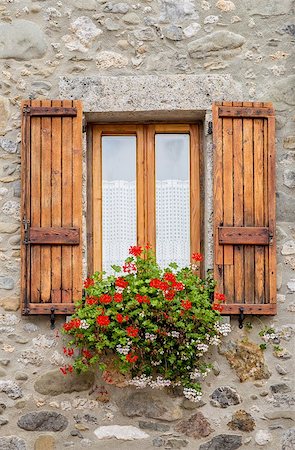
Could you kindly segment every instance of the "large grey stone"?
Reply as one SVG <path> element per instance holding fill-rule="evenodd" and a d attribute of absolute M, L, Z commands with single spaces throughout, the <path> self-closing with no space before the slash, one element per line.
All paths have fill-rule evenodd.
<path fill-rule="evenodd" d="M 16 399 L 23 397 L 22 389 L 20 388 L 18 384 L 11 380 L 0 380 L 0 392 L 4 392 L 9 398 Z"/>
<path fill-rule="evenodd" d="M 272 436 L 270 432 L 267 430 L 258 430 L 255 436 L 255 441 L 257 445 L 262 446 L 268 445 L 272 440 Z"/>
<path fill-rule="evenodd" d="M 294 450 L 295 446 L 295 428 L 291 428 L 291 429 L 285 431 L 283 435 L 282 442 L 282 450 Z"/>
<path fill-rule="evenodd" d="M 225 30 L 215 32 L 208 36 L 203 37 L 193 41 L 188 44 L 188 50 L 191 57 L 198 59 L 217 55 L 226 53 L 230 57 L 232 50 L 241 48 L 245 42 L 245 38 L 241 35 Z M 231 56 L 234 56 L 233 52 Z"/>
<path fill-rule="evenodd" d="M 192 438 L 199 439 L 208 436 L 213 430 L 209 422 L 200 411 L 198 411 L 187 419 L 183 420 L 176 425 L 175 429 L 176 431 L 184 434 L 189 437 L 194 437 Z"/>
<path fill-rule="evenodd" d="M 123 2 L 117 2 L 119 3 L 113 2 L 107 2 L 105 6 L 104 7 L 104 11 L 107 12 L 122 14 L 126 14 L 129 10 L 130 8 L 128 4 Z"/>
<path fill-rule="evenodd" d="M 174 41 L 179 41 L 183 39 L 183 32 L 182 28 L 173 24 L 163 28 L 163 35 L 168 39 Z"/>
<path fill-rule="evenodd" d="M 279 383 L 270 386 L 270 389 L 273 394 L 277 394 L 280 393 L 280 394 L 284 393 L 291 392 L 291 388 L 285 383 Z"/>
<path fill-rule="evenodd" d="M 236 405 L 240 403 L 241 403 L 241 398 L 240 396 L 235 389 L 228 386 L 222 386 L 216 389 L 215 389 L 211 396 L 212 400 L 209 402 L 214 406 L 220 407 L 222 408 L 226 408 L 232 405 Z"/>
<path fill-rule="evenodd" d="M 4 138 L 0 138 L 0 148 L 7 152 L 8 153 L 13 154 L 17 153 L 17 147 L 18 149 L 17 142 L 9 140 Z M 0 99 L 0 104 L 1 116 L 2 114 L 1 101 L 1 97 Z"/>
<path fill-rule="evenodd" d="M 93 11 L 96 10 L 97 6 L 96 0 L 86 0 L 88 1 L 82 0 L 74 0 L 74 2 L 73 2 L 75 7 L 81 10 Z"/>
<path fill-rule="evenodd" d="M 5 276 L 0 276 L 0 289 L 10 290 L 14 288 L 14 283 L 15 285 L 13 278 Z"/>
<path fill-rule="evenodd" d="M 16 232 L 19 228 L 19 224 L 12 223 L 6 222 L 0 222 L 0 233 L 9 233 L 11 234 Z"/>
<path fill-rule="evenodd" d="M 36 23 L 25 20 L 17 20 L 11 23 L 0 23 L 0 59 L 30 60 L 43 57 L 46 52 L 47 47 L 44 33 L 43 32 Z"/>
<path fill-rule="evenodd" d="M 179 406 L 178 400 L 167 397 L 165 398 L 159 396 L 152 392 L 135 392 L 128 395 L 119 402 L 121 412 L 124 416 L 131 417 L 140 416 L 168 421 L 172 421 L 180 419 L 182 416 L 182 412 Z"/>
<path fill-rule="evenodd" d="M 283 144 L 284 148 L 293 150 L 294 148 L 295 150 L 295 136 L 288 136 L 284 138 Z"/>
<path fill-rule="evenodd" d="M 94 373 L 90 372 L 78 375 L 74 373 L 65 375 L 63 375 L 59 369 L 54 369 L 43 374 L 37 379 L 34 385 L 34 389 L 38 392 L 45 395 L 58 395 L 62 393 L 67 393 L 76 392 L 87 390 L 93 385 L 94 379 Z"/>
<path fill-rule="evenodd" d="M 200 445 L 199 450 L 235 450 L 241 447 L 242 445 L 242 436 L 238 435 L 232 435 L 222 434 L 212 438 L 210 441 Z"/>
<path fill-rule="evenodd" d="M 16 436 L 2 436 L 0 440 L 0 450 L 27 450 L 27 447 L 25 442 L 23 439 Z"/>
<path fill-rule="evenodd" d="M 284 185 L 291 189 L 295 187 L 295 171 L 290 169 L 286 169 L 284 172 Z"/>
<path fill-rule="evenodd" d="M 170 22 L 178 22 L 188 18 L 193 19 L 198 19 L 199 17 L 197 10 L 197 6 L 193 0 L 181 0 L 183 1 L 175 0 L 160 0 L 160 21 L 165 23 Z"/>
<path fill-rule="evenodd" d="M 17 423 L 18 426 L 23 429 L 29 431 L 51 431 L 56 432 L 65 430 L 68 425 L 68 419 L 61 414 L 54 411 L 34 411 L 36 412 L 31 412 L 20 417 Z"/>
<path fill-rule="evenodd" d="M 7 126 L 10 116 L 10 110 L 9 99 L 1 96 L 0 97 L 0 136 L 5 134 Z M 2 146 L 3 143 L 5 146 L 5 141 L 1 139 L 0 143 L 0 147 L 4 148 Z M 1 54 L 1 37 L 0 39 L 0 56 Z M 0 31 L 1 29 L 1 24 L 0 26 Z M 5 147 L 4 150 L 6 150 Z"/>
<path fill-rule="evenodd" d="M 295 200 L 295 198 L 292 196 L 280 191 L 279 190 L 276 194 L 277 201 L 276 202 L 277 221 L 288 222 L 294 222 Z"/>

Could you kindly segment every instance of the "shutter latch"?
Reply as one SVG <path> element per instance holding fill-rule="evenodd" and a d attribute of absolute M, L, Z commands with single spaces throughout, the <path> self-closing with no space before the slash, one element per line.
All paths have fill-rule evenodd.
<path fill-rule="evenodd" d="M 50 318 L 50 324 L 51 324 L 50 326 L 51 330 L 55 329 L 55 309 L 53 306 L 50 311 L 51 311 Z"/>
<path fill-rule="evenodd" d="M 243 322 L 245 318 L 244 313 L 244 309 L 245 308 L 241 307 L 239 309 L 239 316 L 238 320 L 239 324 L 239 328 L 242 329 L 243 327 Z"/>
<path fill-rule="evenodd" d="M 26 245 L 29 245 L 29 234 L 30 222 L 24 215 L 22 222 L 24 226 L 24 239 L 23 243 Z"/>
<path fill-rule="evenodd" d="M 269 246 L 272 246 L 273 244 L 273 232 L 269 231 Z"/>

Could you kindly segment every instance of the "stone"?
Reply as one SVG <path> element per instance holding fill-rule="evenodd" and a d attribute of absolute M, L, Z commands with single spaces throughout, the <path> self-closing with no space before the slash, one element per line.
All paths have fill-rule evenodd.
<path fill-rule="evenodd" d="M 94 433 L 98 439 L 108 439 L 129 440 L 145 439 L 150 438 L 148 434 L 133 426 L 128 426 L 111 425 L 107 426 L 101 426 L 94 430 Z"/>
<path fill-rule="evenodd" d="M 283 144 L 284 148 L 293 150 L 294 148 L 295 150 L 295 135 L 293 136 L 289 136 L 284 138 Z"/>
<path fill-rule="evenodd" d="M 244 410 L 237 410 L 233 415 L 231 421 L 227 424 L 229 428 L 235 431 L 236 430 L 247 432 L 253 431 L 255 427 L 255 421 L 251 415 Z"/>
<path fill-rule="evenodd" d="M 211 399 L 213 399 L 209 402 L 214 406 L 217 407 L 226 408 L 232 405 L 236 405 L 241 403 L 241 401 L 242 401 L 240 396 L 235 389 L 228 386 L 222 386 L 218 388 L 214 390 L 214 391 L 211 395 Z"/>
<path fill-rule="evenodd" d="M 27 431 L 51 431 L 55 432 L 62 431 L 66 429 L 68 425 L 68 419 L 61 414 L 54 411 L 35 411 L 26 414 L 20 417 L 17 423 L 19 427 Z"/>
<path fill-rule="evenodd" d="M 19 228 L 19 224 L 10 223 L 4 222 L 0 222 L 0 233 L 7 233 L 11 234 L 16 232 Z M 0 107 L 1 109 L 1 105 Z"/>
<path fill-rule="evenodd" d="M 19 309 L 20 305 L 20 301 L 19 297 L 6 297 L 4 298 L 0 298 L 0 306 L 2 306 L 3 307 L 5 311 L 16 311 Z"/>
<path fill-rule="evenodd" d="M 17 371 L 15 374 L 15 380 L 20 381 L 26 381 L 28 379 L 28 375 L 26 373 Z"/>
<path fill-rule="evenodd" d="M 10 360 L 8 359 L 0 359 L 0 365 L 5 367 L 9 365 L 8 364 L 10 363 Z"/>
<path fill-rule="evenodd" d="M 257 3 L 256 0 L 247 0 L 247 3 L 245 4 L 246 8 L 250 13 L 252 15 L 266 16 L 266 17 L 270 16 L 274 16 L 278 15 L 287 14 L 290 9 L 293 0 L 281 0 L 278 2 L 269 2 L 269 0 L 261 0 Z"/>
<path fill-rule="evenodd" d="M 120 24 L 112 19 L 111 18 L 107 18 L 104 23 L 104 26 L 108 29 L 106 30 L 112 31 L 116 31 L 120 29 Z"/>
<path fill-rule="evenodd" d="M 222 434 L 212 438 L 211 440 L 201 445 L 200 444 L 199 450 L 235 450 L 241 447 L 242 445 L 242 436 L 238 435 L 232 435 Z"/>
<path fill-rule="evenodd" d="M 196 19 L 199 18 L 197 10 L 197 6 L 193 0 L 182 0 L 181 2 L 178 0 L 161 0 L 160 4 L 162 8 L 161 10 L 160 19 L 161 22 L 165 23 L 183 21 L 181 20 L 191 18 Z"/>
<path fill-rule="evenodd" d="M 255 440 L 256 444 L 260 446 L 264 446 L 268 444 L 272 441 L 272 437 L 271 433 L 267 430 L 258 430 L 255 436 Z"/>
<path fill-rule="evenodd" d="M 279 383 L 270 386 L 270 391 L 274 394 L 281 393 L 279 394 L 291 392 L 291 388 L 285 383 Z"/>
<path fill-rule="evenodd" d="M 183 39 L 183 32 L 181 27 L 177 26 L 172 24 L 164 28 L 163 29 L 162 31 L 164 36 L 168 39 L 174 41 L 179 41 Z"/>
<path fill-rule="evenodd" d="M 47 348 L 51 348 L 57 344 L 56 339 L 55 340 L 54 336 L 42 335 L 38 335 L 37 337 L 32 339 L 32 344 L 37 347 L 39 347 L 43 349 Z"/>
<path fill-rule="evenodd" d="M 166 443 L 166 448 L 180 449 L 187 446 L 189 442 L 183 439 L 168 439 Z"/>
<path fill-rule="evenodd" d="M 27 322 L 29 323 L 24 324 L 23 329 L 23 331 L 30 333 L 33 333 L 38 331 L 39 329 L 39 327 L 33 323 Z"/>
<path fill-rule="evenodd" d="M 273 351 L 273 355 L 278 358 L 281 359 L 287 360 L 292 358 L 292 354 L 285 348 L 282 348 L 278 349 L 274 349 Z"/>
<path fill-rule="evenodd" d="M 22 438 L 15 436 L 3 436 L 1 437 L 0 446 L 0 450 L 28 450 L 28 449 L 25 442 Z"/>
<path fill-rule="evenodd" d="M 176 425 L 175 428 L 176 431 L 186 435 L 186 436 L 191 437 L 198 439 L 206 437 L 213 431 L 214 431 L 209 422 L 200 411 L 198 411 L 187 419 L 183 420 Z"/>
<path fill-rule="evenodd" d="M 198 39 L 193 41 L 188 44 L 188 50 L 191 57 L 198 59 L 206 58 L 211 56 L 215 56 L 222 55 L 226 53 L 229 57 L 235 55 L 231 50 L 239 49 L 243 46 L 245 42 L 245 38 L 242 36 L 229 31 L 224 30 L 222 31 L 217 31 L 207 36 Z"/>
<path fill-rule="evenodd" d="M 86 46 L 87 47 L 89 47 L 93 40 L 98 36 L 103 33 L 93 22 L 89 17 L 85 16 L 81 16 L 71 23 L 71 29 L 78 38 L 82 44 Z"/>
<path fill-rule="evenodd" d="M 236 8 L 235 4 L 232 1 L 228 0 L 218 0 L 216 4 L 216 7 L 222 11 L 225 12 L 230 12 L 235 10 Z"/>
<path fill-rule="evenodd" d="M 295 254 L 295 242 L 294 240 L 290 240 L 286 242 L 285 242 L 282 248 L 281 253 L 281 254 L 285 256 L 286 255 L 290 255 Z M 295 175 L 295 172 L 294 173 Z"/>
<path fill-rule="evenodd" d="M 277 302 L 280 303 L 285 303 L 286 299 L 286 295 L 282 294 L 277 294 Z"/>
<path fill-rule="evenodd" d="M 15 285 L 13 278 L 4 276 L 0 276 L 0 289 L 10 290 L 14 288 L 14 283 Z"/>
<path fill-rule="evenodd" d="M 162 398 L 154 393 L 152 392 L 146 391 L 144 392 L 134 392 L 128 395 L 119 402 L 119 406 L 123 415 L 129 417 L 141 416 L 156 419 L 168 421 L 174 421 L 180 419 L 182 416 L 182 412 L 180 408 L 178 399 L 172 399 L 168 397 Z"/>
<path fill-rule="evenodd" d="M 71 436 L 76 437 L 80 437 L 78 438 L 83 439 L 83 437 L 82 433 L 78 430 L 72 430 L 70 433 Z"/>
<path fill-rule="evenodd" d="M 33 365 L 39 367 L 43 362 L 44 358 L 40 352 L 40 351 L 32 349 L 26 349 L 20 353 L 20 358 L 17 360 L 26 366 L 27 364 Z"/>
<path fill-rule="evenodd" d="M 74 0 L 74 2 L 73 2 L 75 7 L 81 10 L 95 11 L 97 7 L 97 4 L 95 0 L 87 0 L 87 2 L 84 1 L 86 0 Z"/>
<path fill-rule="evenodd" d="M 221 370 L 219 365 L 217 361 L 214 361 L 212 366 L 212 370 L 214 375 L 217 376 L 220 374 Z"/>
<path fill-rule="evenodd" d="M 284 180 L 284 185 L 291 189 L 295 187 L 295 172 L 294 170 L 286 169 L 284 172 L 283 178 Z"/>
<path fill-rule="evenodd" d="M 79 375 L 75 373 L 71 373 L 64 376 L 59 369 L 55 369 L 44 373 L 37 379 L 34 385 L 34 389 L 39 393 L 45 395 L 52 395 L 54 396 L 63 393 L 79 392 L 82 391 L 87 390 L 93 385 L 94 381 L 94 373 L 90 372 L 84 373 Z"/>
<path fill-rule="evenodd" d="M 0 427 L 5 425 L 9 423 L 9 420 L 6 418 L 0 417 Z"/>
<path fill-rule="evenodd" d="M 2 412 L 4 412 L 6 408 L 6 404 L 2 403 L 0 403 L 0 415 L 4 413 Z"/>
<path fill-rule="evenodd" d="M 167 424 L 155 422 L 153 422 L 139 421 L 139 428 L 144 429 L 152 430 L 154 431 L 165 432 L 170 430 L 170 426 Z"/>
<path fill-rule="evenodd" d="M 103 69 L 103 70 L 111 68 L 122 68 L 128 65 L 128 59 L 124 56 L 118 53 L 110 51 L 102 51 L 98 53 L 97 52 L 96 60 L 96 64 L 99 69 Z"/>
<path fill-rule="evenodd" d="M 152 443 L 154 447 L 161 447 L 165 445 L 165 442 L 163 438 L 159 437 L 158 437 L 154 439 L 153 439 Z"/>
<path fill-rule="evenodd" d="M 295 446 L 295 428 L 291 428 L 291 429 L 285 431 L 282 438 L 282 450 L 294 450 Z"/>
<path fill-rule="evenodd" d="M 47 48 L 45 36 L 43 32 L 36 23 L 25 20 L 15 20 L 14 22 L 8 23 L 0 23 L 0 30 L 1 41 L 0 52 L 0 59 L 32 60 L 41 58 L 45 55 Z"/>
<path fill-rule="evenodd" d="M 14 337 L 16 343 L 23 344 L 27 344 L 29 341 L 26 337 L 17 335 L 16 334 L 15 339 Z"/>
<path fill-rule="evenodd" d="M 193 410 L 197 408 L 199 408 L 205 405 L 206 405 L 206 401 L 205 403 L 202 399 L 197 402 L 193 402 L 185 398 L 184 397 L 181 406 L 183 408 L 189 410 Z"/>
<path fill-rule="evenodd" d="M 148 27 L 144 28 L 142 28 L 135 31 L 134 32 L 133 34 L 136 39 L 140 41 L 153 41 L 156 39 L 156 35 L 154 30 L 152 28 Z"/>
<path fill-rule="evenodd" d="M 20 388 L 18 384 L 11 380 L 0 380 L 0 392 L 4 392 L 8 397 L 13 399 L 14 400 L 23 397 L 22 389 Z"/>
<path fill-rule="evenodd" d="M 17 153 L 18 149 L 18 147 L 17 142 L 9 140 L 4 138 L 0 138 L 0 148 L 6 152 L 10 154 L 13 154 Z M 4 98 L 0 97 L 0 106 L 1 114 L 3 114 L 4 115 L 9 113 L 9 102 L 6 103 L 6 108 L 3 108 L 3 105 L 4 106 L 2 101 L 3 99 Z M 1 121 L 0 123 L 0 130 L 1 128 Z M 2 117 L 1 120 L 3 120 Z"/>
<path fill-rule="evenodd" d="M 0 376 L 1 378 L 6 376 L 7 374 L 7 373 L 4 369 L 0 368 Z"/>
<path fill-rule="evenodd" d="M 288 289 L 292 292 L 295 292 L 295 278 L 294 278 L 290 280 L 287 284 Z"/>
<path fill-rule="evenodd" d="M 12 216 L 14 219 L 19 220 L 20 218 L 20 207 L 19 203 L 11 200 L 5 202 L 1 208 L 3 213 L 8 216 Z"/>
<path fill-rule="evenodd" d="M 234 368 L 241 382 L 248 380 L 258 380 L 267 379 L 270 377 L 270 373 L 264 359 L 264 353 L 257 344 L 249 341 L 250 340 L 244 341 L 231 342 L 231 344 L 228 350 L 225 350 L 224 354 L 226 357 L 231 367 Z"/>
<path fill-rule="evenodd" d="M 269 419 L 270 420 L 274 420 L 283 419 L 295 421 L 295 411 L 290 411 L 292 410 L 286 411 L 285 411 L 279 410 L 281 411 L 268 412 L 264 413 L 265 418 Z"/>
<path fill-rule="evenodd" d="M 123 18 L 123 21 L 128 24 L 136 25 L 140 23 L 140 18 L 137 14 L 133 12 L 128 12 L 130 13 L 125 14 Z"/>
<path fill-rule="evenodd" d="M 279 364 L 276 364 L 275 369 L 276 367 L 277 372 L 281 375 L 285 375 L 289 372 L 286 369 Z"/>
<path fill-rule="evenodd" d="M 53 436 L 49 435 L 40 435 L 35 442 L 34 449 L 35 450 L 55 450 L 56 446 L 55 447 L 55 442 L 56 442 Z"/>
<path fill-rule="evenodd" d="M 104 12 L 108 12 L 118 14 L 126 14 L 129 10 L 130 8 L 128 4 L 123 2 L 117 3 L 111 2 L 107 2 L 105 6 L 104 7 Z"/>
<path fill-rule="evenodd" d="M 0 96 L 0 112 L 1 110 L 0 119 L 0 136 L 5 134 L 6 132 L 7 125 L 10 118 L 10 107 L 8 98 L 7 98 Z M 4 148 L 2 147 L 3 143 L 3 140 L 2 143 L 1 148 Z M 7 146 L 4 150 L 6 151 Z M 1 54 L 1 49 L 0 51 L 0 56 Z"/>
<path fill-rule="evenodd" d="M 199 33 L 199 32 L 201 28 L 200 24 L 196 22 L 195 22 L 193 23 L 192 23 L 185 28 L 183 29 L 183 33 L 186 38 L 190 38 L 194 36 Z"/>

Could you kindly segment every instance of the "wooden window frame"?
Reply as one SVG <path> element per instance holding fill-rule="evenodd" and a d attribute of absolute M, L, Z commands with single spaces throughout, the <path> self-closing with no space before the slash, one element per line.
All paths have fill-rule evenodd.
<path fill-rule="evenodd" d="M 201 170 L 202 126 L 201 122 L 186 124 L 116 124 L 93 124 L 88 126 L 87 135 L 87 246 L 88 274 L 102 270 L 102 136 L 136 136 L 136 190 L 137 212 L 137 245 L 143 245 L 149 243 L 156 250 L 156 197 L 155 190 L 156 186 L 155 179 L 155 136 L 159 133 L 172 134 L 185 133 L 190 135 L 190 153 L 189 157 L 190 165 L 190 253 L 203 252 L 203 241 L 202 237 L 203 225 L 203 209 L 201 203 Z M 203 274 L 203 265 L 200 270 Z"/>

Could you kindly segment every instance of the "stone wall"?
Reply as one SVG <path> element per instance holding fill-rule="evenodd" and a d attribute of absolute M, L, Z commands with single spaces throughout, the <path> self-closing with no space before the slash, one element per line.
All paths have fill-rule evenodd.
<path fill-rule="evenodd" d="M 0 58 L 1 70 L 0 93 L 0 433 L 0 449 L 100 448 L 104 450 L 122 448 L 131 449 L 173 448 L 230 450 L 239 448 L 279 450 L 290 450 L 295 444 L 295 439 L 292 389 L 294 368 L 293 347 L 295 300 L 295 111 L 295 104 L 292 47 L 294 43 L 294 3 L 290 0 L 199 0 L 143 0 L 138 3 L 100 0 L 0 0 Z M 277 178 L 278 295 L 278 315 L 273 318 L 246 318 L 250 325 L 241 331 L 235 319 L 231 319 L 233 331 L 225 345 L 210 356 L 215 368 L 204 383 L 204 400 L 195 406 L 177 396 L 110 386 L 98 377 L 94 384 L 92 375 L 76 379 L 62 377 L 58 367 L 63 364 L 62 341 L 59 334 L 60 318 L 55 331 L 50 331 L 48 318 L 21 316 L 19 308 L 20 180 L 20 100 L 30 98 L 57 98 L 65 96 L 84 99 L 87 120 L 134 120 L 135 112 L 140 111 L 144 119 L 156 102 L 159 120 L 169 119 L 171 113 L 180 111 L 188 117 L 208 116 L 211 101 L 220 99 L 252 101 L 273 101 L 276 110 Z M 150 76 L 150 93 L 142 98 L 141 104 L 130 104 L 130 80 L 140 84 L 140 77 Z M 114 434 L 130 433 L 141 440 L 126 442 L 113 439 L 100 441 L 103 425 L 135 426 L 135 430 L 111 429 Z M 264 326 L 273 326 L 276 330 L 263 353 L 257 347 L 261 342 L 258 333 Z M 206 150 L 206 192 L 210 195 L 212 185 L 210 176 L 212 147 L 208 139 Z M 105 87 L 112 83 L 122 88 L 116 95 Z M 165 91 L 184 93 L 176 102 L 174 95 L 164 95 Z M 183 87 L 185 82 L 190 85 L 189 97 Z M 209 234 L 206 238 L 209 248 L 211 239 Z M 114 109 L 109 107 L 113 95 Z"/>

